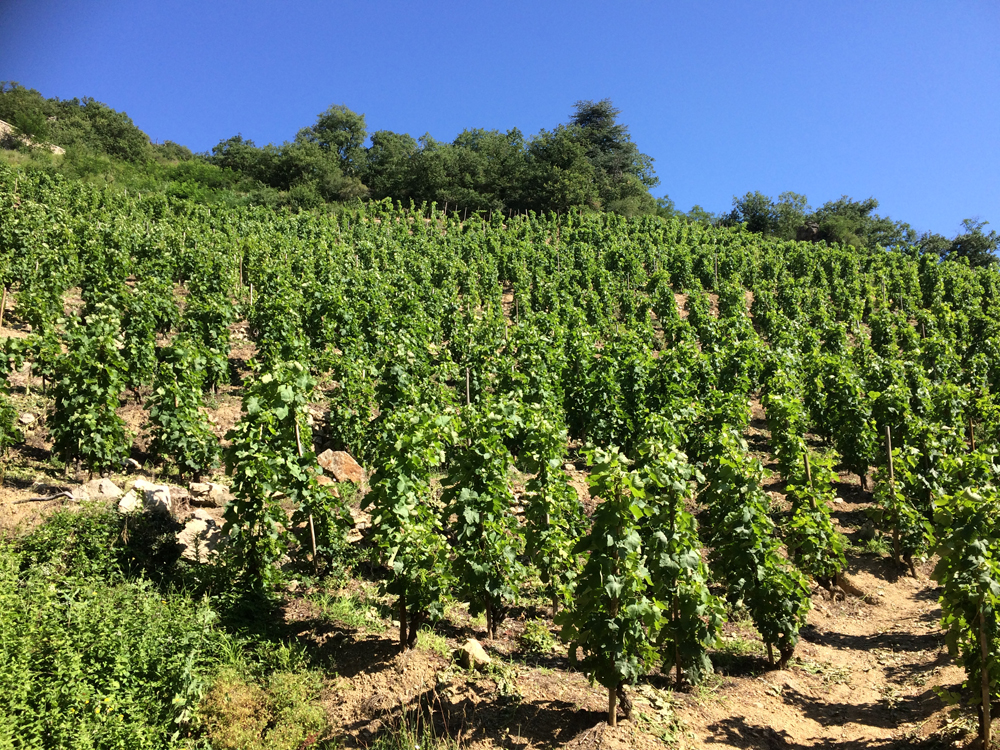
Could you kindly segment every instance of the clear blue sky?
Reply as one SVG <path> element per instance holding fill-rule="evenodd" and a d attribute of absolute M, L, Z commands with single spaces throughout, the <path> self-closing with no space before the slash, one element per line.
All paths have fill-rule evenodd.
<path fill-rule="evenodd" d="M 787 190 L 806 194 L 814 207 L 843 194 L 880 199 L 879 212 L 952 237 L 963 218 L 978 216 L 1000 229 L 1000 7 L 998 0 L 743 0 L 515 2 L 329 2 L 294 0 L 259 2 L 0 0 L 0 76 L 59 98 L 90 96 L 126 113 L 155 140 L 173 140 L 201 152 L 238 132 L 260 144 L 289 140 L 332 103 L 366 114 L 369 130 L 386 129 L 449 140 L 466 127 L 519 128 L 528 135 L 567 121 L 575 100 L 611 98 L 640 149 L 653 157 L 661 183 L 654 195 L 669 194 L 684 211 L 697 203 L 712 211 L 729 210 L 733 196 L 757 189 L 772 196 Z"/>

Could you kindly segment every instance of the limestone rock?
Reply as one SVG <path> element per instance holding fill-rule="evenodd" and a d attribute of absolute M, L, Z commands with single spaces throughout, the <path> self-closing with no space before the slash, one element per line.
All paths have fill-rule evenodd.
<path fill-rule="evenodd" d="M 221 484 L 206 482 L 192 482 L 189 486 L 189 490 L 191 495 L 190 502 L 191 506 L 204 507 L 220 507 L 224 506 L 231 496 L 227 487 Z"/>
<path fill-rule="evenodd" d="M 130 489 L 120 500 L 118 504 L 118 511 L 123 514 L 135 512 L 142 509 L 143 506 L 135 490 Z"/>
<path fill-rule="evenodd" d="M 457 657 L 461 665 L 467 669 L 483 669 L 491 663 L 491 658 L 479 642 L 475 639 L 470 639 L 458 650 Z"/>
<path fill-rule="evenodd" d="M 129 458 L 124 461 L 123 468 L 125 472 L 130 473 L 134 473 L 138 472 L 142 468 L 138 461 L 132 458 Z"/>
<path fill-rule="evenodd" d="M 74 499 L 81 500 L 87 499 L 118 498 L 122 496 L 122 491 L 115 483 L 108 479 L 96 479 L 87 482 L 72 491 Z"/>
<path fill-rule="evenodd" d="M 144 507 L 145 511 L 155 512 L 170 513 L 172 509 L 172 500 L 169 487 L 165 485 L 156 485 L 144 479 L 138 479 L 131 488 L 138 493 L 143 493 Z"/>
<path fill-rule="evenodd" d="M 205 510 L 196 509 L 177 536 L 177 541 L 181 548 L 181 555 L 186 559 L 196 562 L 204 562 L 216 553 L 217 547 L 221 538 L 221 526 L 217 520 Z"/>
<path fill-rule="evenodd" d="M 339 482 L 349 481 L 358 484 L 363 483 L 366 477 L 364 469 L 345 451 L 338 451 L 326 450 L 316 458 L 323 469 L 331 474 Z"/>
<path fill-rule="evenodd" d="M 27 412 L 20 415 L 19 419 L 19 423 L 24 426 L 29 426 L 34 425 L 38 418 L 32 413 Z"/>

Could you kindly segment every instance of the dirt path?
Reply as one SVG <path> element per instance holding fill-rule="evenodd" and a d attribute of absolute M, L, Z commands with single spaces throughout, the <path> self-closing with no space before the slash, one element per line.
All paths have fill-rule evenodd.
<path fill-rule="evenodd" d="M 919 579 L 896 576 L 885 562 L 861 558 L 852 578 L 866 591 L 873 593 L 879 604 L 866 604 L 856 599 L 833 603 L 817 596 L 791 669 L 753 674 L 753 670 L 765 668 L 761 657 L 740 665 L 747 672 L 736 678 L 727 676 L 715 690 L 687 695 L 678 716 L 694 730 L 700 745 L 715 747 L 750 748 L 818 747 L 831 748 L 888 748 L 952 746 L 936 733 L 945 723 L 944 706 L 932 690 L 936 685 L 955 690 L 964 678 L 964 672 L 953 664 L 944 647 L 943 633 L 939 626 L 940 612 L 933 582 L 926 578 L 931 566 L 922 566 Z"/>

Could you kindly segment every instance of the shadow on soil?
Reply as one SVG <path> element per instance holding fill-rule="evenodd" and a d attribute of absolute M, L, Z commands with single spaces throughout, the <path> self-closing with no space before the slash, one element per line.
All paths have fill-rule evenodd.
<path fill-rule="evenodd" d="M 576 704 L 561 700 L 522 700 L 498 696 L 488 680 L 466 685 L 455 692 L 427 690 L 404 705 L 366 705 L 368 716 L 346 727 L 351 736 L 357 736 L 356 744 L 362 746 L 369 744 L 381 734 L 399 734 L 403 728 L 409 736 L 450 738 L 460 747 L 470 743 L 495 740 L 506 735 L 501 746 L 511 748 L 557 748 L 606 723 L 606 713 L 578 708 Z"/>
<path fill-rule="evenodd" d="M 920 750 L 934 750 L 954 747 L 954 740 L 941 737 L 917 738 L 904 737 L 880 740 L 868 738 L 861 738 L 853 740 L 843 740 L 812 738 L 803 743 L 797 742 L 790 738 L 786 732 L 773 729 L 772 727 L 752 724 L 739 717 L 733 717 L 715 723 L 709 726 L 709 741 L 726 743 L 732 746 L 758 750 L 776 750 L 798 748 L 824 748 L 828 750 L 904 750 L 904 748 Z"/>

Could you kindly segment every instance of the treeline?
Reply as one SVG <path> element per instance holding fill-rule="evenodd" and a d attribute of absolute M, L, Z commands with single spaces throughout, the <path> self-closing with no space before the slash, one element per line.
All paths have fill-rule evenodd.
<path fill-rule="evenodd" d="M 937 233 L 927 232 L 919 235 L 909 224 L 876 214 L 879 203 L 874 197 L 858 201 L 845 196 L 813 210 L 808 204 L 806 196 L 791 192 L 781 193 L 777 200 L 756 191 L 734 199 L 732 212 L 720 217 L 713 217 L 717 223 L 730 226 L 745 224 L 750 231 L 783 240 L 820 241 L 863 247 L 905 248 L 917 247 L 921 253 L 929 253 L 952 259 L 966 258 L 972 266 L 997 263 L 996 252 L 1000 243 L 1000 235 L 995 231 L 985 231 L 988 222 L 975 219 L 965 219 L 962 223 L 964 229 L 951 240 Z"/>
<path fill-rule="evenodd" d="M 757 191 L 735 198 L 730 213 L 714 214 L 696 205 L 685 214 L 667 196 L 655 199 L 649 190 L 659 184 L 651 157 L 639 151 L 610 100 L 576 102 L 568 122 L 528 137 L 519 130 L 466 129 L 450 142 L 385 130 L 369 132 L 365 117 L 342 105 L 331 106 L 288 142 L 260 146 L 238 134 L 221 141 L 209 153 L 197 154 L 172 141 L 154 145 L 127 115 L 92 99 L 57 100 L 12 82 L 0 82 L 0 119 L 12 124 L 16 131 L 0 146 L 21 151 L 28 163 L 75 178 L 209 204 L 256 205 L 310 211 L 362 200 L 391 200 L 413 205 L 431 204 L 458 215 L 537 212 L 606 211 L 629 216 L 651 214 L 709 225 L 745 225 L 750 231 L 777 239 L 837 243 L 860 247 L 909 248 L 978 265 L 995 263 L 1000 237 L 978 219 L 965 219 L 962 231 L 950 239 L 935 233 L 918 234 L 908 223 L 877 215 L 877 199 L 855 200 L 846 196 L 813 209 L 804 195 L 785 191 L 776 200 Z M 56 159 L 44 149 L 27 149 L 25 139 L 38 143 L 54 143 L 66 149 L 66 156 Z"/>
<path fill-rule="evenodd" d="M 658 184 L 650 157 L 637 149 L 610 100 L 576 102 L 569 122 L 529 137 L 517 129 L 506 130 L 466 129 L 450 142 L 381 130 L 369 133 L 364 116 L 341 105 L 332 106 L 288 142 L 260 146 L 238 134 L 222 141 L 207 154 L 196 154 L 175 143 L 154 144 L 127 116 L 91 99 L 53 100 L 13 82 L 0 83 L 0 118 L 15 126 L 16 134 L 4 146 L 23 149 L 24 139 L 60 145 L 67 150 L 65 161 L 54 166 L 48 153 L 33 153 L 35 160 L 75 178 L 111 177 L 107 181 L 207 203 L 249 203 L 307 209 L 359 199 L 391 199 L 407 204 L 437 203 L 440 208 L 467 213 L 588 210 L 609 211 L 628 215 L 656 213 L 659 205 L 648 190 Z"/>
<path fill-rule="evenodd" d="M 438 141 L 428 134 L 418 138 L 382 129 L 369 135 L 364 117 L 338 104 L 320 114 L 315 124 L 300 131 L 293 141 L 260 147 L 237 134 L 214 147 L 208 161 L 229 171 L 246 176 L 270 188 L 295 194 L 298 203 L 311 204 L 362 197 L 419 203 L 434 203 L 462 212 L 566 211 L 581 207 L 625 214 L 654 213 L 657 206 L 648 189 L 659 183 L 652 170 L 652 158 L 638 151 L 610 100 L 576 102 L 570 122 L 527 138 L 518 128 L 507 131 L 467 129 L 450 142 Z"/>

